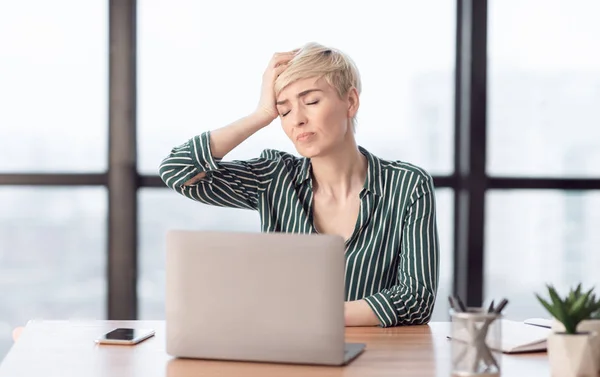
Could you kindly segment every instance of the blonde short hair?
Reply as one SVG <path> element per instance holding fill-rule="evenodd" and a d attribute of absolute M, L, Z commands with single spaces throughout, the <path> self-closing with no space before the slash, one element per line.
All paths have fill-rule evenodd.
<path fill-rule="evenodd" d="M 316 77 L 322 78 L 337 91 L 340 98 L 344 97 L 353 86 L 360 95 L 361 91 L 361 81 L 359 72 L 353 60 L 346 54 L 339 50 L 321 45 L 314 42 L 310 42 L 301 47 L 296 56 L 289 62 L 289 66 L 280 75 L 276 80 L 274 88 L 277 97 L 283 89 L 294 82 L 303 79 Z M 356 115 L 352 120 L 353 131 L 356 127 Z"/>

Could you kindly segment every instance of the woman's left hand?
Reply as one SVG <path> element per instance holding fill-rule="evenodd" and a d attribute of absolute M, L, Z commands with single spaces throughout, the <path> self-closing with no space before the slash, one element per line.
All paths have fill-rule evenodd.
<path fill-rule="evenodd" d="M 371 326 L 380 325 L 380 321 L 371 308 L 368 303 L 364 300 L 353 301 L 345 302 L 345 326 L 349 327 L 354 326 Z"/>

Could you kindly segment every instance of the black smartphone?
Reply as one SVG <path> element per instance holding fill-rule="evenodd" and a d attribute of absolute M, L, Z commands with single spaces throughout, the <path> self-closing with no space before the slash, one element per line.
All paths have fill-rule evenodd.
<path fill-rule="evenodd" d="M 103 344 L 133 345 L 139 343 L 144 340 L 154 335 L 155 331 L 151 329 L 118 328 L 115 328 L 96 339 L 96 343 Z"/>

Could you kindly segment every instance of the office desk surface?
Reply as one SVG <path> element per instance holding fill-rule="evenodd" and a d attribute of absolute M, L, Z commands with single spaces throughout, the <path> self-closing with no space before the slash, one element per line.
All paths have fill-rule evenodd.
<path fill-rule="evenodd" d="M 446 338 L 450 323 L 434 322 L 424 326 L 398 327 L 385 329 L 376 327 L 346 328 L 346 341 L 367 343 L 366 350 L 346 367 L 331 367 L 278 364 L 175 359 L 165 353 L 164 321 L 31 321 L 19 339 L 14 345 L 0 366 L 0 377 L 37 376 L 57 377 L 136 376 L 166 376 L 170 377 L 193 376 L 366 376 L 374 377 L 381 376 L 450 376 L 450 342 Z M 522 355 L 502 355 L 503 377 L 518 376 L 550 376 L 546 352 Z M 96 345 L 94 338 L 116 327 L 154 328 L 157 332 L 155 336 L 135 346 Z"/>

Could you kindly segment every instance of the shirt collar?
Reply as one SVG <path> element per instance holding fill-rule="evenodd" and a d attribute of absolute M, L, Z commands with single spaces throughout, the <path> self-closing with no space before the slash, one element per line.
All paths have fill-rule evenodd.
<path fill-rule="evenodd" d="M 377 157 L 369 152 L 365 149 L 359 146 L 360 152 L 367 158 L 368 164 L 367 178 L 365 184 L 364 189 L 375 194 L 380 195 L 383 193 L 383 186 L 382 167 L 381 160 Z"/>
<path fill-rule="evenodd" d="M 299 170 L 295 178 L 295 185 L 298 186 L 303 184 L 309 180 L 310 176 L 311 167 L 310 160 L 309 158 L 303 158 L 299 168 Z"/>
<path fill-rule="evenodd" d="M 367 158 L 368 166 L 366 181 L 363 189 L 369 192 L 379 195 L 383 192 L 383 179 L 381 175 L 382 168 L 380 159 L 363 148 L 364 147 L 359 146 L 359 151 Z M 295 179 L 295 185 L 298 186 L 310 182 L 311 174 L 311 168 L 310 159 L 304 158 L 301 163 Z"/>

